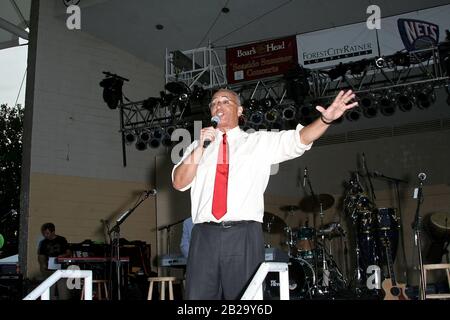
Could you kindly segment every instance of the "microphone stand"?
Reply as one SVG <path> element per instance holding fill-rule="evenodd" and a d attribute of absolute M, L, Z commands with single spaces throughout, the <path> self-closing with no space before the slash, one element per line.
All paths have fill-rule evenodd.
<path fill-rule="evenodd" d="M 365 158 L 365 154 L 363 152 L 363 165 L 365 169 L 366 172 L 365 173 L 368 178 L 369 182 L 369 184 L 371 191 L 372 202 L 375 202 L 376 198 L 376 196 L 374 190 L 374 189 L 367 165 Z"/>
<path fill-rule="evenodd" d="M 186 219 L 182 219 L 174 223 L 169 224 L 158 228 L 157 230 L 160 231 L 167 229 L 167 255 L 170 255 L 170 238 L 171 230 L 170 230 L 172 226 L 182 223 Z M 169 267 L 168 272 L 169 277 L 171 273 L 171 269 Z"/>
<path fill-rule="evenodd" d="M 423 200 L 422 185 L 423 187 L 423 180 L 421 179 L 419 187 L 415 189 L 414 194 L 417 198 L 417 206 L 414 221 L 412 225 L 414 232 L 414 243 L 416 247 L 418 252 L 419 266 L 420 275 L 419 288 L 419 300 L 425 300 L 426 286 L 424 281 L 423 264 L 421 248 L 421 231 L 420 233 L 421 226 L 420 207 Z"/>
<path fill-rule="evenodd" d="M 160 227 L 156 230 L 161 231 L 167 228 L 167 254 L 170 254 L 170 230 L 172 226 L 182 223 L 186 219 L 183 219 L 176 222 Z"/>
<path fill-rule="evenodd" d="M 118 300 L 121 300 L 121 285 L 122 287 L 121 278 L 121 271 L 122 269 L 120 257 L 120 225 L 134 212 L 136 208 L 140 206 L 140 204 L 146 200 L 153 191 L 147 191 L 142 199 L 136 203 L 136 205 L 130 209 L 126 211 L 117 219 L 116 223 L 109 231 L 109 235 L 111 238 L 111 234 L 114 234 L 114 241 L 112 242 L 112 246 L 114 249 L 115 257 L 111 261 L 115 260 L 116 264 L 117 289 L 117 296 Z"/>
<path fill-rule="evenodd" d="M 399 183 L 403 183 L 407 184 L 408 182 L 404 180 L 387 176 L 381 173 L 376 173 L 376 175 L 375 172 L 371 174 L 376 178 L 377 177 L 378 177 L 394 183 L 395 187 L 396 196 L 397 200 L 398 212 L 401 223 L 403 226 L 403 218 L 401 209 L 401 205 L 399 187 Z M 404 236 L 403 227 L 401 227 L 400 232 L 402 247 L 402 254 L 406 269 L 405 270 L 406 282 L 408 285 L 409 281 L 409 278 L 407 265 Z"/>

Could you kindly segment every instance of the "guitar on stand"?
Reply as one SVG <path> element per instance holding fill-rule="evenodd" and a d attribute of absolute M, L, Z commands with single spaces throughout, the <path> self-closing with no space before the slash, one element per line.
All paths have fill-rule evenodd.
<path fill-rule="evenodd" d="M 389 277 L 383 280 L 381 286 L 383 291 L 385 295 L 383 300 L 410 300 L 405 292 L 407 286 L 404 284 L 397 283 L 394 271 L 390 242 L 387 235 L 382 240 L 385 251 L 387 264 L 388 272 Z"/>

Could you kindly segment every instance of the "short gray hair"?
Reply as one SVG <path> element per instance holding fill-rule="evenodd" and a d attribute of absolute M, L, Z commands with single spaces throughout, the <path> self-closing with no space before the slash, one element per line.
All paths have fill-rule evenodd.
<path fill-rule="evenodd" d="M 242 101 L 240 95 L 238 94 L 234 91 L 230 89 L 226 88 L 221 88 L 217 90 L 216 90 L 213 95 L 214 95 L 218 92 L 223 91 L 227 92 L 233 95 L 236 99 L 240 107 L 241 105 L 242 107 Z"/>

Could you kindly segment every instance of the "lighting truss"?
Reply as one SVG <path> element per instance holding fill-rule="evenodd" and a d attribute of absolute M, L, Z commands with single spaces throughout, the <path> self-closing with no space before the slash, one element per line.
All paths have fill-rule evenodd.
<path fill-rule="evenodd" d="M 440 87 L 448 85 L 449 75 L 445 73 L 441 65 L 441 59 L 438 47 L 436 47 L 409 52 L 400 52 L 390 56 L 381 57 L 370 60 L 365 60 L 348 63 L 344 65 L 345 69 L 343 71 L 341 65 L 341 75 L 332 81 L 329 74 L 336 70 L 336 66 L 311 71 L 309 79 L 311 89 L 310 94 L 312 99 L 321 100 L 329 100 L 335 97 L 338 91 L 345 89 L 351 89 L 356 93 L 373 92 L 399 88 L 409 86 L 430 84 L 434 87 Z"/>

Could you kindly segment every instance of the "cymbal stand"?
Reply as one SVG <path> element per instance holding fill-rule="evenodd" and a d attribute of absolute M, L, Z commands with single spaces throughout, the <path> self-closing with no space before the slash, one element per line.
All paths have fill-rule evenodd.
<path fill-rule="evenodd" d="M 266 225 L 266 227 L 268 234 L 264 234 L 265 240 L 265 248 L 269 248 L 271 247 L 269 243 L 269 234 L 270 236 L 272 222 L 267 222 Z"/>
<path fill-rule="evenodd" d="M 426 292 L 426 284 L 424 280 L 425 279 L 424 275 L 422 254 L 421 249 L 422 245 L 421 244 L 421 233 L 422 225 L 421 227 L 420 207 L 424 199 L 422 188 L 423 186 L 423 182 L 426 178 L 426 174 L 422 179 L 419 174 L 420 185 L 415 190 L 414 194 L 414 198 L 417 199 L 417 205 L 414 222 L 413 221 L 412 226 L 414 233 L 414 244 L 418 253 L 418 260 L 420 274 L 419 277 L 419 300 L 425 300 Z"/>
<path fill-rule="evenodd" d="M 311 195 L 314 202 L 313 208 L 318 208 L 319 206 L 319 201 L 314 192 L 312 186 L 309 176 L 310 175 L 306 175 L 305 177 L 306 181 L 305 181 L 308 185 L 310 191 L 310 195 Z M 313 209 L 313 216 L 314 236 L 314 243 L 318 244 L 317 243 L 317 236 L 316 229 L 317 231 L 316 220 L 316 211 L 317 210 Z M 317 250 L 313 253 L 314 261 L 314 268 L 315 274 L 318 274 L 318 263 Z M 314 288 L 317 289 L 317 285 L 316 280 L 313 285 Z M 320 205 L 320 209 L 322 207 L 321 203 Z M 306 192 L 306 187 L 305 190 Z M 316 279 L 317 281 L 317 276 Z"/>
<path fill-rule="evenodd" d="M 328 292 L 329 281 L 330 275 L 330 271 L 328 268 L 326 257 L 325 236 L 323 232 L 322 232 L 321 236 L 322 244 L 322 250 L 321 248 L 322 254 L 322 269 L 323 267 L 322 274 L 322 286 L 324 289 L 323 288 L 322 292 Z M 324 215 L 322 203 L 320 203 L 320 220 L 321 230 L 323 230 L 323 221 Z"/>

